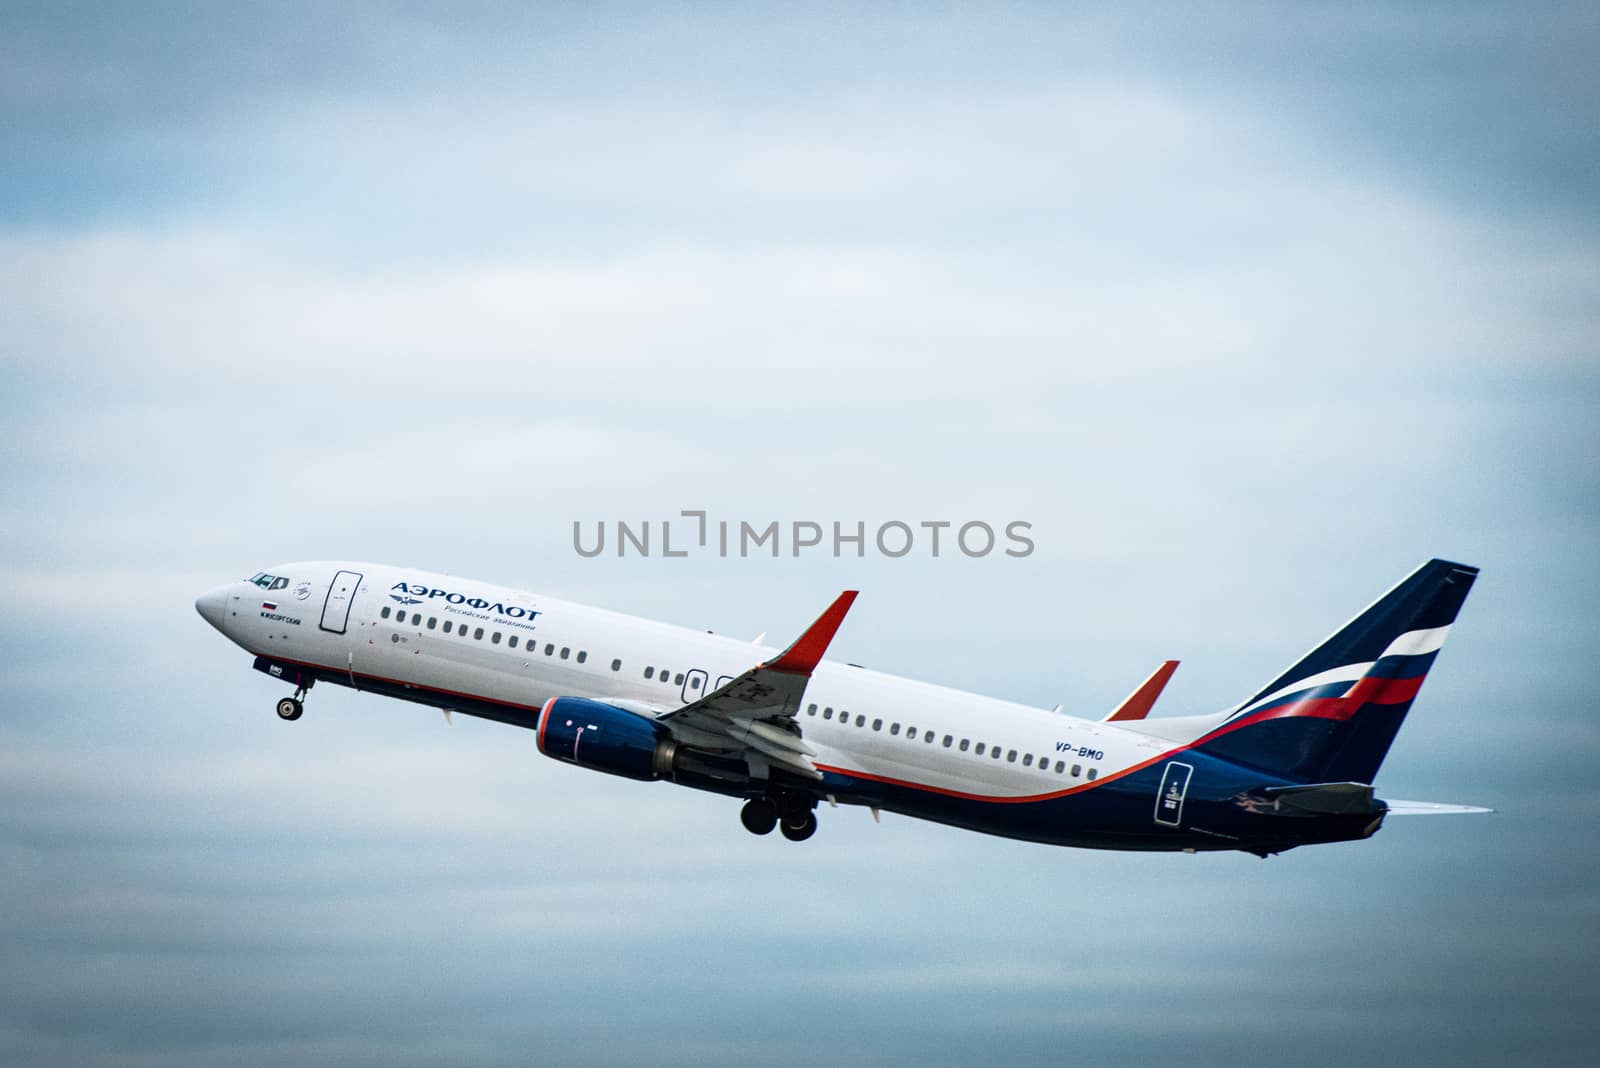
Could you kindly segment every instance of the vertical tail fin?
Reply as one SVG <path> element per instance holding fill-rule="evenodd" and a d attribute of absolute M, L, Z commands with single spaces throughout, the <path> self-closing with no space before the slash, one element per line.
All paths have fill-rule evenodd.
<path fill-rule="evenodd" d="M 1222 758 L 1305 781 L 1371 783 L 1478 573 L 1478 568 L 1436 559 L 1423 565 L 1345 626 L 1249 698 L 1199 746 Z"/>

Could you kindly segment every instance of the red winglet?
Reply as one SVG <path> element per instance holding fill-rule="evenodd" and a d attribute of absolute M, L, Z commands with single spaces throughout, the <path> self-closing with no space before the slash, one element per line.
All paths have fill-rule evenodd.
<path fill-rule="evenodd" d="M 1106 722 L 1115 721 L 1138 720 L 1145 718 L 1151 710 L 1179 663 L 1175 660 L 1167 660 L 1153 674 L 1110 715 L 1106 718 Z"/>
<path fill-rule="evenodd" d="M 762 666 L 766 670 L 808 677 L 820 661 L 859 591 L 845 590 L 833 603 L 798 639 L 775 660 Z"/>

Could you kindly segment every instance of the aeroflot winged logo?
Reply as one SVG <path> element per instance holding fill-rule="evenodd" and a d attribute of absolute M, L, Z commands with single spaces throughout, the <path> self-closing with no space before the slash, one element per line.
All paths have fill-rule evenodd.
<path fill-rule="evenodd" d="M 510 618 L 532 620 L 541 613 L 536 610 L 517 605 L 506 605 L 502 602 L 490 602 L 480 597 L 468 597 L 460 593 L 403 581 L 391 587 L 391 598 L 402 604 L 419 604 L 424 599 L 442 598 L 450 605 L 462 605 L 477 610 Z M 398 594 L 410 595 L 405 598 Z"/>

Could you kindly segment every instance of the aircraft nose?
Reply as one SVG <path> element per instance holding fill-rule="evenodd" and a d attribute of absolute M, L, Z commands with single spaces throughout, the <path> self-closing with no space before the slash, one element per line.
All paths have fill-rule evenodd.
<path fill-rule="evenodd" d="M 215 628 L 222 631 L 228 595 L 228 587 L 222 586 L 206 592 L 196 599 L 195 608 L 199 615 Z"/>

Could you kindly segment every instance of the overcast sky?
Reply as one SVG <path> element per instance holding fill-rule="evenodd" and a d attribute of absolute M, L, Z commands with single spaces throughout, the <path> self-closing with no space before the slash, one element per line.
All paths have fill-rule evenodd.
<path fill-rule="evenodd" d="M 0 751 L 0 1062 L 77 1064 L 991 1062 L 1590 1064 L 1600 1043 L 1596 664 L 1600 521 L 1600 22 L 1592 5 L 1124 6 L 1064 17 L 1051 5 L 476 6 L 8 4 L 0 8 L 0 384 L 4 388 Z M 1437 554 L 1484 569 L 1377 785 L 1387 796 L 1493 805 L 1495 816 L 1391 822 L 1373 841 L 1254 856 L 1127 856 L 1018 844 L 854 809 L 830 811 L 805 845 L 746 835 L 730 800 L 558 767 L 518 730 L 322 686 L 295 725 L 271 714 L 281 689 L 193 613 L 199 591 L 290 559 L 355 557 L 448 570 L 675 622 L 785 642 L 845 586 L 863 590 L 834 653 L 885 670 L 1098 718 L 1165 657 L 1184 660 L 1156 714 L 1206 713 L 1237 701 L 1423 560 Z M 737 522 L 1029 521 L 1037 551 L 1006 557 L 581 559 L 571 524 L 671 518 L 682 508 Z"/>

